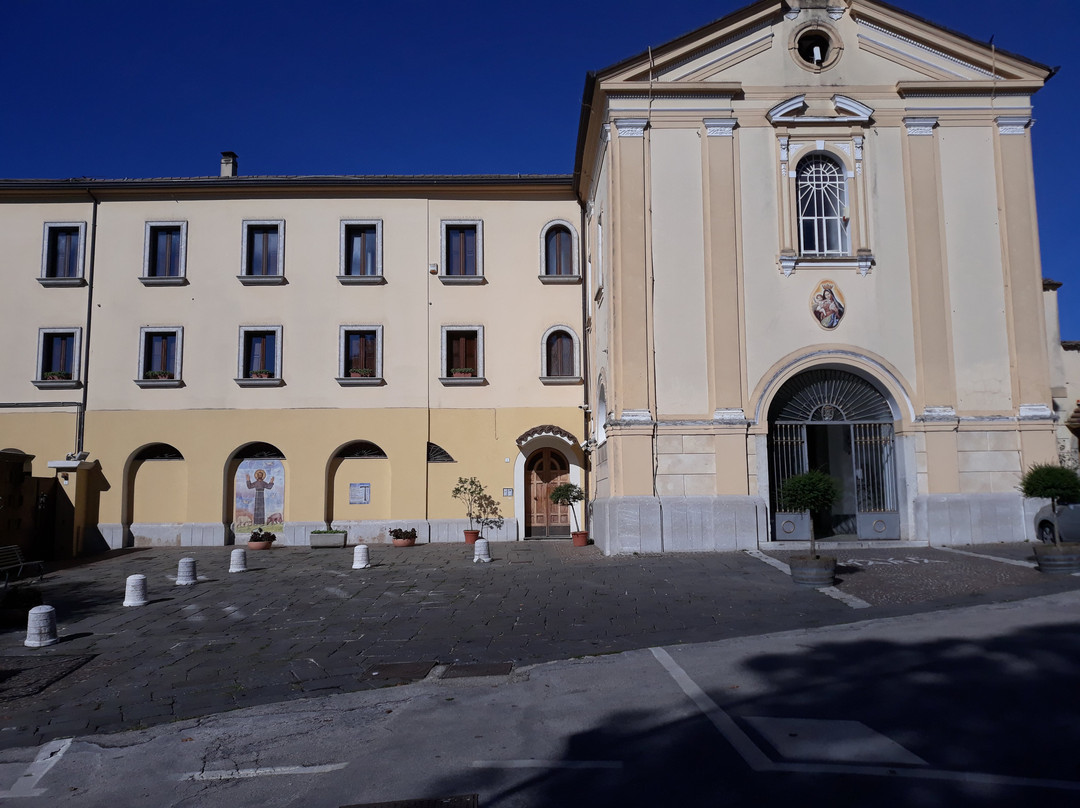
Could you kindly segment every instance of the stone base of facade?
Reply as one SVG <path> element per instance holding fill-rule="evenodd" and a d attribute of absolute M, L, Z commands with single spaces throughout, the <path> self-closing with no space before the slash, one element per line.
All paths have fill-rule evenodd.
<path fill-rule="evenodd" d="M 636 553 L 729 551 L 754 548 L 768 539 L 768 510 L 763 498 L 748 496 L 674 497 L 615 497 L 597 500 L 592 505 L 591 536 L 605 555 Z"/>
<path fill-rule="evenodd" d="M 918 538 L 928 540 L 930 545 L 944 546 L 1004 542 L 1035 541 L 1034 515 L 1045 504 L 1045 500 L 1027 500 L 1018 493 L 991 493 L 987 494 L 961 494 L 919 495 L 914 499 L 915 533 Z"/>

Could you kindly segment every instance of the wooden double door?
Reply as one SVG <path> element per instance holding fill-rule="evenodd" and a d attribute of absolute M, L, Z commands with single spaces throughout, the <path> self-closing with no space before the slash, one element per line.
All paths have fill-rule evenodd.
<path fill-rule="evenodd" d="M 565 456 L 557 450 L 547 448 L 537 450 L 528 457 L 525 467 L 525 483 L 527 491 L 525 521 L 525 538 L 569 538 L 571 533 L 569 507 L 553 504 L 550 499 L 550 493 L 556 486 L 569 481 L 569 463 Z"/>

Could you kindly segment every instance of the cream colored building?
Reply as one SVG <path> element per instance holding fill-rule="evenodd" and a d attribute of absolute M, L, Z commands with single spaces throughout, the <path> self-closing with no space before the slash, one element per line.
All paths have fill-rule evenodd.
<path fill-rule="evenodd" d="M 3 461 L 33 480 L 58 475 L 58 520 L 70 519 L 74 544 L 226 544 L 252 520 L 237 504 L 241 463 L 265 460 L 284 477 L 265 493 L 288 543 L 306 544 L 311 527 L 346 526 L 351 540 L 384 540 L 388 526 L 417 526 L 429 541 L 458 540 L 464 512 L 448 494 L 458 476 L 476 476 L 495 494 L 508 518 L 498 538 L 562 535 L 571 518 L 543 504 L 545 485 L 571 479 L 588 489 L 588 506 L 577 513 L 606 553 L 730 549 L 801 536 L 799 520 L 776 512 L 776 488 L 791 473 L 822 467 L 840 482 L 843 499 L 818 522 L 819 534 L 957 543 L 1033 538 L 1029 509 L 1015 489 L 1023 468 L 1057 457 L 1055 402 L 1066 387 L 1042 287 L 1031 158 L 1032 96 L 1052 74 L 1049 68 L 942 29 L 873 0 L 761 1 L 587 79 L 573 177 L 244 178 L 226 152 L 220 177 L 134 181 L 7 181 L 0 185 L 0 231 L 5 293 L 0 303 Z M 46 378 L 64 360 L 73 378 Z"/>

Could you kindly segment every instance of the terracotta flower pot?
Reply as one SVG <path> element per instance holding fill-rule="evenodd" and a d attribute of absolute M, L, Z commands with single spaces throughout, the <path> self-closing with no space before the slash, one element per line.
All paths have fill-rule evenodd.
<path fill-rule="evenodd" d="M 397 547 L 409 547 L 415 545 L 415 539 L 392 539 L 393 545 Z"/>
<path fill-rule="evenodd" d="M 478 539 L 480 535 L 480 530 L 464 530 L 465 542 L 468 544 L 474 544 Z"/>
<path fill-rule="evenodd" d="M 247 548 L 253 550 L 268 550 L 272 548 L 273 542 L 267 541 L 247 541 Z"/>
<path fill-rule="evenodd" d="M 589 535 L 588 531 L 574 531 L 572 534 L 572 538 L 573 546 L 578 547 L 583 547 L 588 545 L 589 541 Z"/>

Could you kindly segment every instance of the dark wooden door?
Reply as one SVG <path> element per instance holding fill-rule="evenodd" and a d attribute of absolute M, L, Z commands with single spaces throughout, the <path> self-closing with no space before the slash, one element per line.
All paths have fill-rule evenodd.
<path fill-rule="evenodd" d="M 525 534 L 527 538 L 570 537 L 570 516 L 568 507 L 553 504 L 550 499 L 550 491 L 558 485 L 569 481 L 569 463 L 561 453 L 553 449 L 541 449 L 531 454 L 526 463 L 526 486 L 527 492 L 525 522 Z"/>

